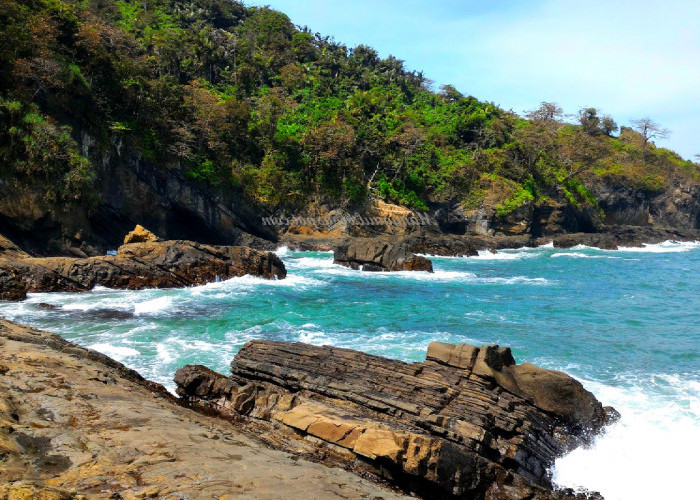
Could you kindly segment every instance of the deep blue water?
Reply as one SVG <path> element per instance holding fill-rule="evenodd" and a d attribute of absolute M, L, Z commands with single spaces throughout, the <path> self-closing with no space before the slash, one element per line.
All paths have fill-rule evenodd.
<path fill-rule="evenodd" d="M 36 294 L 20 304 L 0 303 L 0 316 L 55 332 L 111 356 L 171 388 L 174 370 L 187 363 L 202 363 L 225 374 L 236 351 L 249 339 L 264 338 L 336 345 L 409 361 L 423 360 L 430 340 L 511 346 L 516 359 L 566 371 L 579 379 L 605 403 L 615 406 L 624 417 L 588 450 L 579 450 L 558 461 L 554 478 L 563 485 L 601 490 L 608 499 L 691 498 L 688 480 L 670 486 L 663 476 L 686 477 L 694 472 L 695 452 L 700 445 L 700 245 L 667 243 L 639 249 L 607 251 L 584 247 L 563 250 L 546 247 L 505 251 L 471 258 L 433 258 L 435 273 L 365 273 L 334 266 L 331 253 L 280 251 L 289 271 L 288 279 L 274 282 L 248 277 L 181 290 L 116 291 L 101 289 L 85 294 Z M 41 302 L 56 305 L 56 311 L 37 307 Z"/>

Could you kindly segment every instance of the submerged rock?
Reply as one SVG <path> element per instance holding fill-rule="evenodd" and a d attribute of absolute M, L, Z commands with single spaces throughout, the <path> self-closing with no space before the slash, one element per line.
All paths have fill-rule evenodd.
<path fill-rule="evenodd" d="M 334 248 L 334 263 L 355 269 L 360 269 L 366 271 L 424 271 L 433 272 L 432 264 L 430 260 L 424 257 L 415 255 L 410 252 L 406 243 L 400 242 L 395 243 L 380 239 L 373 239 L 355 238 Z"/>
<path fill-rule="evenodd" d="M 425 362 L 410 364 L 345 349 L 268 341 L 251 341 L 244 346 L 233 361 L 231 377 L 226 377 L 201 366 L 187 366 L 176 372 L 177 393 L 188 401 L 228 417 L 241 415 L 275 423 L 293 435 L 301 435 L 309 442 L 309 446 L 385 475 L 403 488 L 429 498 L 520 499 L 577 498 L 573 493 L 554 491 L 548 473 L 555 459 L 573 447 L 584 442 L 604 425 L 614 410 L 604 408 L 594 396 L 568 375 L 525 364 L 517 366 L 509 348 L 432 343 Z"/>
<path fill-rule="evenodd" d="M 115 256 L 107 256 L 84 258 L 51 257 L 47 258 L 27 258 L 0 262 L 0 297 L 16 293 L 16 299 L 21 298 L 19 292 L 14 292 L 19 279 L 20 288 L 27 292 L 84 291 L 92 289 L 97 285 L 120 289 L 169 288 L 198 285 L 244 275 L 260 276 L 269 279 L 283 279 L 286 275 L 285 265 L 275 254 L 244 247 L 205 245 L 185 240 L 179 241 L 151 241 L 127 244 L 120 247 Z M 3 280 L 2 275 L 11 277 Z"/>

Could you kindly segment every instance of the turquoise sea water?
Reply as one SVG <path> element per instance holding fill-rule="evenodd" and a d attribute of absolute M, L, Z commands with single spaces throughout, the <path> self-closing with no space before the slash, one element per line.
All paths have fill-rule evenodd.
<path fill-rule="evenodd" d="M 501 251 L 470 258 L 433 258 L 435 273 L 364 273 L 333 265 L 331 253 L 278 251 L 288 268 L 288 279 L 275 282 L 246 277 L 189 289 L 129 291 L 96 290 L 85 294 L 35 294 L 21 304 L 0 303 L 0 316 L 48 330 L 116 358 L 145 376 L 171 388 L 174 371 L 186 363 L 201 363 L 225 374 L 235 353 L 249 339 L 264 338 L 341 346 L 408 361 L 422 361 L 429 341 L 511 345 L 516 360 L 562 370 L 580 379 L 603 403 L 615 406 L 622 414 L 621 421 L 608 429 L 591 448 L 578 450 L 558 461 L 553 472 L 558 484 L 600 490 L 608 499 L 695 498 L 689 479 L 695 475 L 700 434 L 700 243 L 670 243 L 610 252 L 591 248 L 556 249 L 549 247 Z M 57 309 L 39 308 L 40 303 L 53 304 Z"/>

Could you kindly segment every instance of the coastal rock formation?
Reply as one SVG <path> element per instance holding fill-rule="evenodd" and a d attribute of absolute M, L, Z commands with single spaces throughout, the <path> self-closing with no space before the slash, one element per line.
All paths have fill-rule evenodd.
<path fill-rule="evenodd" d="M 121 289 L 170 288 L 197 285 L 244 275 L 260 276 L 269 279 L 283 279 L 286 275 L 285 265 L 274 253 L 261 251 L 245 247 L 211 246 L 188 241 L 147 241 L 139 243 L 130 243 L 120 247 L 115 256 L 80 258 L 56 257 L 23 259 L 0 261 L 0 296 L 16 300 L 24 297 L 16 291 L 18 286 L 25 292 L 86 291 L 98 285 Z"/>
<path fill-rule="evenodd" d="M 15 499 L 202 498 L 311 499 L 391 499 L 406 498 L 343 470 L 310 462 L 270 448 L 259 438 L 272 430 L 269 425 L 247 430 L 185 408 L 161 386 L 145 380 L 135 372 L 99 353 L 79 347 L 56 336 L 0 320 L 0 499 Z"/>
<path fill-rule="evenodd" d="M 334 262 L 344 266 L 365 271 L 424 271 L 433 272 L 432 264 L 430 260 L 424 257 L 415 255 L 408 250 L 408 246 L 402 242 L 391 242 L 381 239 L 372 239 L 356 238 L 334 248 Z"/>
<path fill-rule="evenodd" d="M 520 499 L 576 498 L 571 492 L 553 491 L 548 472 L 555 458 L 585 441 L 616 415 L 613 409 L 603 407 L 581 384 L 567 375 L 526 364 L 516 365 L 509 348 L 431 343 L 425 362 L 410 364 L 345 349 L 268 341 L 253 341 L 246 344 L 233 360 L 230 378 L 200 366 L 187 366 L 176 372 L 177 393 L 188 401 L 230 417 L 242 415 L 277 424 L 323 448 L 323 454 L 334 454 L 383 474 L 405 489 L 430 498 Z"/>
<path fill-rule="evenodd" d="M 30 256 L 25 252 L 18 246 L 7 238 L 0 234 L 0 259 L 10 259 L 25 258 Z"/>
<path fill-rule="evenodd" d="M 124 244 L 136 243 L 151 242 L 162 241 L 157 236 L 147 229 L 140 225 L 136 225 L 135 229 L 130 232 L 125 236 L 124 240 Z"/>
<path fill-rule="evenodd" d="M 27 290 L 26 287 L 14 271 L 0 268 L 0 300 L 11 301 L 18 301 L 26 299 Z"/>

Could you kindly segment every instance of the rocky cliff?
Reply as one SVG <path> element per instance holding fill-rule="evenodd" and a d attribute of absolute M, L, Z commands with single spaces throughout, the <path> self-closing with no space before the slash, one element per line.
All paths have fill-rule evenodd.
<path fill-rule="evenodd" d="M 303 437 L 312 448 L 387 477 L 405 489 L 429 498 L 528 499 L 575 498 L 571 492 L 554 492 L 548 473 L 556 457 L 589 439 L 617 414 L 612 408 L 605 408 L 575 380 L 564 374 L 526 364 L 516 365 L 509 349 L 496 346 L 475 347 L 466 345 L 430 344 L 425 362 L 409 364 L 345 349 L 255 340 L 245 345 L 234 359 L 229 378 L 200 366 L 187 366 L 176 373 L 179 396 L 231 419 L 241 415 L 274 423 L 291 434 Z"/>
<path fill-rule="evenodd" d="M 78 256 L 103 255 L 105 251 L 119 246 L 124 234 L 140 223 L 167 239 L 187 239 L 209 244 L 268 246 L 278 238 L 273 229 L 261 225 L 261 208 L 255 208 L 236 190 L 210 187 L 187 178 L 176 164 L 165 168 L 148 161 L 136 150 L 130 149 L 116 136 L 107 141 L 99 142 L 84 131 L 77 135 L 84 155 L 95 169 L 96 177 L 92 203 L 74 203 L 64 206 L 47 201 L 41 185 L 23 185 L 0 178 L 3 194 L 0 204 L 0 232 L 34 255 L 69 255 Z"/>

